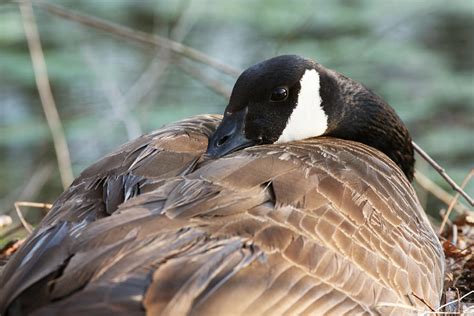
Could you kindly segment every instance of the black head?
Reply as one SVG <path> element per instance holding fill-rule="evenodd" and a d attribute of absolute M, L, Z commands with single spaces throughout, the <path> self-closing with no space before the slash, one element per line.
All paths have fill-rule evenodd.
<path fill-rule="evenodd" d="M 209 140 L 207 155 L 216 158 L 245 147 L 261 144 L 281 143 L 324 135 L 361 142 L 378 149 L 382 151 L 401 167 L 408 179 L 412 181 L 414 164 L 413 149 L 409 134 L 403 123 L 390 106 L 379 97 L 361 84 L 310 60 L 294 55 L 283 55 L 264 61 L 245 70 L 238 79 L 234 87 L 221 124 Z"/>

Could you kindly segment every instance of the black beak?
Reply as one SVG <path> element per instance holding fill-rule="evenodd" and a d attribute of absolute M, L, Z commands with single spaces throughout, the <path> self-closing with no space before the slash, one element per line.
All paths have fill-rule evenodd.
<path fill-rule="evenodd" d="M 211 158 L 218 158 L 237 150 L 255 145 L 257 141 L 250 140 L 245 137 L 245 121 L 246 109 L 245 109 L 225 117 L 213 135 L 209 139 L 206 155 Z"/>

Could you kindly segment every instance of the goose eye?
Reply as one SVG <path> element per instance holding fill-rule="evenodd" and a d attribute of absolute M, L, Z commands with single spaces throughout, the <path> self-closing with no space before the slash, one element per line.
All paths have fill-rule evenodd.
<path fill-rule="evenodd" d="M 283 101 L 287 99 L 288 95 L 288 91 L 287 89 L 282 87 L 278 87 L 273 90 L 270 100 L 276 102 Z"/>

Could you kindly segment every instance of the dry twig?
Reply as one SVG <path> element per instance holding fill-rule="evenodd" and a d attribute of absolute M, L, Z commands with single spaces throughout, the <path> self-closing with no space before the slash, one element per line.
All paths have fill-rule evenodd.
<path fill-rule="evenodd" d="M 99 62 L 95 57 L 93 53 L 93 50 L 87 47 L 84 51 L 85 60 L 91 70 L 95 76 L 98 83 L 102 85 L 102 89 L 116 119 L 124 125 L 129 140 L 133 139 L 141 135 L 142 131 L 139 123 L 128 106 L 124 96 L 113 80 L 108 80 L 104 78 L 100 71 Z"/>
<path fill-rule="evenodd" d="M 412 292 L 411 294 L 417 299 L 421 302 L 433 312 L 435 311 L 424 299 L 416 294 L 417 293 Z"/>
<path fill-rule="evenodd" d="M 460 195 L 461 194 L 457 193 L 456 194 L 449 205 L 448 210 L 447 209 L 445 216 L 444 214 L 443 220 L 440 226 L 438 233 L 441 234 L 443 231 L 449 217 Z M 471 178 L 474 174 L 474 169 L 472 169 L 462 182 L 461 186 L 462 190 L 467 184 L 470 180 Z"/>
<path fill-rule="evenodd" d="M 474 200 L 458 185 L 452 179 L 446 172 L 444 168 L 443 168 L 432 158 L 420 147 L 414 142 L 412 142 L 414 148 L 422 158 L 428 162 L 447 182 L 450 186 L 462 196 L 466 199 L 471 206 L 474 206 Z"/>
<path fill-rule="evenodd" d="M 183 62 L 177 62 L 176 65 L 179 69 L 187 74 L 192 77 L 196 79 L 201 83 L 218 94 L 222 96 L 228 100 L 230 97 L 231 91 L 229 87 L 225 85 L 220 81 L 212 78 L 208 76 L 199 69 L 191 65 L 182 63 Z"/>
<path fill-rule="evenodd" d="M 28 202 L 18 201 L 14 203 L 15 210 L 24 228 L 30 233 L 32 232 L 32 227 L 25 219 L 20 209 L 20 207 L 27 206 L 27 207 L 31 207 L 47 209 L 49 210 L 52 206 L 52 204 L 46 203 Z"/>
<path fill-rule="evenodd" d="M 73 175 L 68 147 L 61 122 L 52 93 L 49 81 L 44 55 L 42 50 L 40 38 L 35 19 L 31 1 L 27 0 L 20 3 L 20 11 L 29 49 L 34 71 L 36 83 L 39 94 L 48 125 L 51 132 L 58 163 L 61 179 L 64 189 L 73 181 Z"/>
<path fill-rule="evenodd" d="M 156 96 L 160 95 L 165 80 L 161 80 L 164 75 L 172 64 L 179 60 L 170 50 L 158 47 L 152 60 L 141 75 L 126 93 L 124 97 L 127 103 L 127 104 L 136 105 L 146 95 L 152 93 Z M 180 15 L 175 24 L 169 32 L 171 40 L 181 43 L 184 39 L 194 24 L 194 20 L 191 13 L 195 13 L 195 8 L 191 5 L 191 1 L 187 0 L 184 1 Z M 147 110 L 149 106 L 145 105 L 142 110 Z"/>
<path fill-rule="evenodd" d="M 467 293 L 455 300 L 449 302 L 445 304 L 438 307 L 437 310 L 438 312 L 447 306 L 452 304 L 461 302 L 464 299 L 473 294 L 474 294 L 474 290 Z"/>
<path fill-rule="evenodd" d="M 454 196 L 447 192 L 442 188 L 418 170 L 415 170 L 415 180 L 422 188 L 430 193 L 442 202 L 448 206 L 454 198 Z M 461 214 L 470 212 L 469 210 L 464 204 L 458 203 L 453 206 L 455 211 Z"/>
<path fill-rule="evenodd" d="M 237 77 L 241 72 L 234 68 L 217 60 L 198 50 L 167 38 L 162 37 L 135 30 L 107 21 L 94 17 L 82 14 L 55 4 L 48 3 L 43 1 L 34 1 L 35 5 L 39 8 L 44 10 L 51 14 L 64 18 L 68 20 L 77 22 L 83 25 L 94 28 L 121 38 L 130 40 L 142 44 L 166 49 L 177 55 L 182 56 L 207 65 L 233 77 Z M 16 2 L 22 3 L 27 0 L 21 0 Z"/>
<path fill-rule="evenodd" d="M 49 162 L 36 167 L 32 174 L 28 176 L 28 180 L 1 200 L 0 201 L 0 205 L 13 205 L 16 200 L 34 200 L 46 182 L 51 176 L 54 170 L 55 164 Z M 5 214 L 10 214 L 14 210 L 9 208 Z"/>

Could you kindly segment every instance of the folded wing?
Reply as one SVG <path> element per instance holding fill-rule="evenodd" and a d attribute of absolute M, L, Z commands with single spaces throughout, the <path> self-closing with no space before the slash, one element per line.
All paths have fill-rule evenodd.
<path fill-rule="evenodd" d="M 34 310 L 37 315 L 110 313 L 164 315 L 204 315 L 355 314 L 401 314 L 410 312 L 409 308 L 424 310 L 438 305 L 442 286 L 443 260 L 441 248 L 416 198 L 415 193 L 398 167 L 383 154 L 362 144 L 330 138 L 321 138 L 282 145 L 255 146 L 210 162 L 201 158 L 207 144 L 207 137 L 218 124 L 218 118 L 206 116 L 178 123 L 129 144 L 87 169 L 59 199 L 50 214 L 5 269 L 2 279 L 1 306 L 12 312 Z"/>

